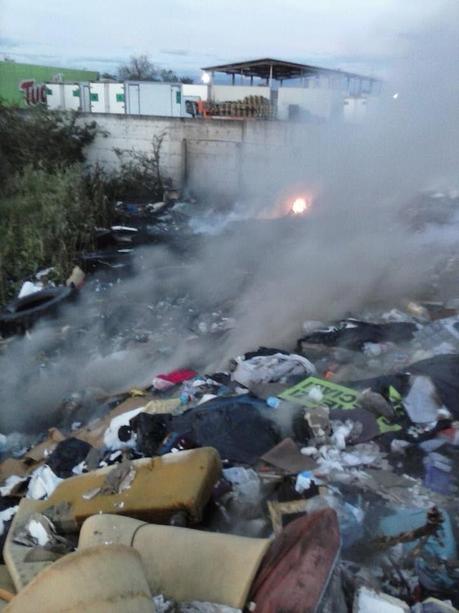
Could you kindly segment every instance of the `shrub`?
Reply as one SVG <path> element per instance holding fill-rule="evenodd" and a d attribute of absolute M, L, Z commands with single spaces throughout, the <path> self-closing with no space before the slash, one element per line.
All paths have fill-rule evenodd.
<path fill-rule="evenodd" d="M 63 113 L 48 110 L 38 106 L 24 113 L 13 107 L 9 107 L 0 103 L 0 188 L 8 179 L 11 175 L 29 166 L 36 168 L 44 168 L 52 173 L 56 168 L 84 161 L 84 148 L 93 141 L 98 131 L 96 123 L 92 122 L 81 125 L 76 122 L 77 117 L 76 113 L 67 112 Z"/>
<path fill-rule="evenodd" d="M 77 251 L 94 247 L 95 227 L 111 224 L 113 215 L 112 201 L 123 199 L 160 199 L 164 189 L 159 167 L 159 156 L 163 136 L 154 139 L 151 153 L 117 152 L 120 159 L 119 169 L 109 173 L 98 167 L 87 169 L 84 165 L 84 148 L 91 143 L 99 131 L 95 122 L 84 124 L 76 121 L 77 115 L 73 113 L 61 113 L 40 108 L 25 112 L 0 104 L 0 303 L 14 296 L 21 281 L 43 267 L 55 267 L 58 278 L 63 279 L 72 268 Z"/>
<path fill-rule="evenodd" d="M 162 178 L 160 170 L 160 151 L 166 133 L 153 137 L 151 153 L 126 150 L 114 149 L 119 161 L 118 169 L 111 174 L 106 182 L 110 191 L 116 199 L 160 200 L 163 195 L 163 189 L 170 182 Z"/>
<path fill-rule="evenodd" d="M 76 252 L 83 248 L 92 247 L 95 226 L 105 221 L 104 194 L 97 190 L 91 194 L 89 187 L 94 187 L 95 181 L 89 186 L 79 163 L 65 168 L 57 169 L 53 172 L 28 166 L 22 172 L 15 175 L 6 183 L 3 197 L 0 200 L 0 296 L 3 302 L 13 294 L 19 281 L 35 272 L 42 267 L 54 266 L 60 278 L 64 277 L 72 267 Z"/>

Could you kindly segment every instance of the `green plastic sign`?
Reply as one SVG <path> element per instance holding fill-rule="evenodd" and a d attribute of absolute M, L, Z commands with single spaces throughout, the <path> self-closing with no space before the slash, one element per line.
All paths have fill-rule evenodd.
<path fill-rule="evenodd" d="M 278 396 L 281 398 L 311 408 L 323 405 L 333 408 L 348 409 L 356 408 L 360 392 L 338 384 L 322 379 L 314 377 L 309 377 L 296 385 L 286 390 Z M 324 398 L 319 402 L 313 400 L 308 396 L 312 387 L 321 389 Z"/>
<path fill-rule="evenodd" d="M 278 395 L 281 398 L 296 403 L 308 408 L 314 408 L 320 406 L 326 406 L 333 409 L 352 409 L 357 408 L 360 392 L 344 386 L 322 379 L 314 377 L 309 377 Z M 401 396 L 396 389 L 390 386 L 389 391 L 389 396 L 391 403 L 394 408 L 396 415 L 401 416 L 404 414 Z M 396 432 L 402 429 L 400 425 L 392 423 L 384 416 L 377 417 L 377 423 L 381 434 L 388 432 Z M 310 388 L 319 388 L 324 397 L 318 402 L 309 397 Z"/>

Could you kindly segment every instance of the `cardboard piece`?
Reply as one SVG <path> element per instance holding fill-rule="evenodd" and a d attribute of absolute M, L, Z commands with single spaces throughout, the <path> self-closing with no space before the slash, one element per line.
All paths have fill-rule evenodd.
<path fill-rule="evenodd" d="M 299 500 L 295 500 L 284 502 L 268 501 L 268 508 L 273 528 L 274 534 L 279 535 L 286 524 L 291 518 L 295 518 L 297 516 L 306 514 L 309 500 L 301 499 Z"/>
<path fill-rule="evenodd" d="M 34 463 L 38 463 L 46 459 L 54 450 L 59 442 L 63 441 L 66 437 L 56 428 L 52 428 L 48 430 L 48 438 L 41 443 L 31 448 L 25 455 L 25 461 L 29 460 Z"/>
<path fill-rule="evenodd" d="M 91 422 L 71 435 L 89 443 L 94 447 L 99 448 L 105 446 L 103 441 L 105 431 L 109 426 L 113 418 L 140 407 L 145 407 L 145 412 L 152 413 L 164 413 L 171 412 L 175 407 L 179 406 L 179 399 L 162 399 L 154 398 L 150 395 L 140 397 L 138 396 L 129 398 L 120 404 L 103 417 Z"/>
<path fill-rule="evenodd" d="M 302 455 L 297 446 L 291 438 L 286 438 L 262 456 L 261 459 L 266 462 L 290 474 L 295 474 L 307 470 L 314 470 L 318 465 L 309 457 Z"/>

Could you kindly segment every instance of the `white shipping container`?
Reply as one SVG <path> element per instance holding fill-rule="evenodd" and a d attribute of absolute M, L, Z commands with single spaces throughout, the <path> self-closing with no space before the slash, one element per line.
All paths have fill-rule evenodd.
<path fill-rule="evenodd" d="M 152 115 L 158 116 L 179 117 L 182 115 L 182 97 L 181 84 L 160 83 L 152 82 L 131 82 L 129 81 L 125 83 L 126 111 L 129 114 Z"/>
<path fill-rule="evenodd" d="M 47 107 L 52 110 L 62 110 L 64 107 L 64 102 L 62 92 L 62 84 L 56 83 L 46 83 L 46 95 Z"/>
<path fill-rule="evenodd" d="M 50 110 L 81 110 L 80 83 L 46 83 L 47 105 Z"/>
<path fill-rule="evenodd" d="M 109 113 L 121 114 L 125 114 L 125 88 L 123 83 L 107 83 L 108 89 L 108 95 L 105 97 L 108 101 Z"/>
<path fill-rule="evenodd" d="M 64 108 L 67 110 L 80 110 L 81 106 L 80 91 L 80 85 L 77 83 L 73 84 L 63 84 L 63 88 Z"/>
<path fill-rule="evenodd" d="M 104 113 L 125 114 L 125 102 L 124 85 L 123 83 L 101 82 L 92 82 L 90 85 L 90 104 L 91 112 L 98 113 Z"/>
<path fill-rule="evenodd" d="M 106 108 L 106 98 L 105 83 L 101 82 L 90 82 L 90 111 L 94 113 L 105 113 L 109 111 Z"/>

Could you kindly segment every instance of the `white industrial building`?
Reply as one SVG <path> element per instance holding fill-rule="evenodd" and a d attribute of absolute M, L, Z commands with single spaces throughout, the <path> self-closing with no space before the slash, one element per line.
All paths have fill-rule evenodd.
<path fill-rule="evenodd" d="M 267 58 L 203 68 L 203 84 L 189 84 L 139 81 L 127 81 L 123 83 L 107 81 L 64 83 L 47 83 L 47 102 L 49 108 L 59 110 L 78 110 L 83 112 L 174 117 L 189 117 L 206 118 L 223 115 L 233 118 L 259 117 L 282 120 L 317 122 L 336 120 L 359 122 L 365 113 L 369 99 L 380 92 L 380 82 L 376 79 L 346 72 Z M 253 105 L 260 104 L 260 100 L 271 108 L 269 115 L 261 115 Z M 218 74 L 231 78 L 231 84 L 218 82 Z"/>

